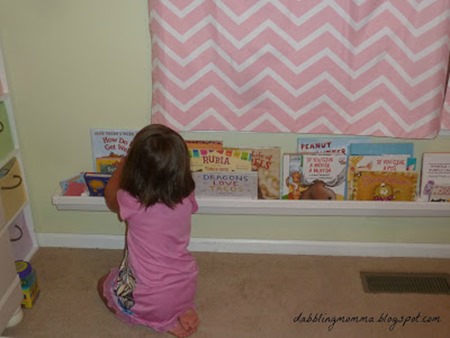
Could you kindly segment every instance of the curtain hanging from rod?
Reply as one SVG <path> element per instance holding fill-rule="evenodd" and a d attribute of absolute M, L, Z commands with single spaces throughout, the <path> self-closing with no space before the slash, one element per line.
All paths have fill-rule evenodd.
<path fill-rule="evenodd" d="M 281 0 L 149 0 L 149 26 L 152 44 L 152 123 L 164 123 L 179 131 L 215 130 L 220 131 L 281 132 L 385 136 L 405 138 L 433 138 L 443 129 L 450 129 L 450 89 L 446 94 L 450 48 L 450 0 L 404 0 L 400 1 L 370 0 L 307 0 L 303 1 Z"/>

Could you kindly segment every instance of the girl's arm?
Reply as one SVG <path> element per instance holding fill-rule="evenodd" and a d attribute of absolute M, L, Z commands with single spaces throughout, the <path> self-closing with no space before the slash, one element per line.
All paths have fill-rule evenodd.
<path fill-rule="evenodd" d="M 120 188 L 120 184 L 123 168 L 125 162 L 125 158 L 119 162 L 116 170 L 114 171 L 105 188 L 105 201 L 108 208 L 113 212 L 118 214 L 120 219 L 119 210 L 119 205 L 117 199 L 117 193 Z"/>

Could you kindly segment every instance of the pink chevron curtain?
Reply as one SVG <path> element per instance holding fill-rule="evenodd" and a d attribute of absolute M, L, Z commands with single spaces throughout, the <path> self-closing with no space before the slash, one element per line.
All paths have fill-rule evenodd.
<path fill-rule="evenodd" d="M 165 124 L 182 131 L 206 130 L 335 134 L 386 136 L 406 138 L 434 138 L 442 128 L 450 131 L 450 91 L 447 87 L 450 43 L 450 0 L 403 0 L 399 1 L 371 0 L 304 0 L 149 0 L 150 33 L 152 42 L 153 86 L 152 122 Z"/>
<path fill-rule="evenodd" d="M 450 131 L 450 80 L 448 79 L 447 78 L 448 84 L 447 91 L 446 93 L 443 111 L 442 114 L 442 130 L 446 131 Z"/>

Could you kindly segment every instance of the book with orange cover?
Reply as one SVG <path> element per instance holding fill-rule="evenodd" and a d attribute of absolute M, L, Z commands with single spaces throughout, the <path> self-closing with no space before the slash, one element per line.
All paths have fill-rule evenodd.
<path fill-rule="evenodd" d="M 217 150 L 222 150 L 223 148 L 223 141 L 219 140 L 185 140 L 186 146 L 187 144 L 188 149 L 198 149 Z"/>
<path fill-rule="evenodd" d="M 360 171 L 383 171 L 387 172 L 402 171 L 411 171 L 416 169 L 416 158 L 406 154 L 395 154 L 393 155 L 389 154 L 387 155 L 351 155 L 348 157 L 347 180 L 347 186 L 346 199 L 351 200 L 353 199 L 353 188 L 352 184 L 355 172 Z"/>
<path fill-rule="evenodd" d="M 357 171 L 354 175 L 352 184 L 353 186 L 353 200 L 380 201 L 415 201 L 416 199 L 417 184 L 418 180 L 418 173 L 414 171 L 393 172 L 379 171 Z"/>

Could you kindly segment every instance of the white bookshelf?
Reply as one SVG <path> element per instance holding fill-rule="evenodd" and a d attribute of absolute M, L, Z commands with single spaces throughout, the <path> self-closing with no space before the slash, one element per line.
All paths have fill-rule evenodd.
<path fill-rule="evenodd" d="M 15 260 L 29 260 L 37 250 L 38 245 L 34 230 L 34 225 L 28 198 L 28 193 L 21 153 L 10 94 L 7 82 L 3 55 L 0 47 L 0 169 L 1 173 L 0 178 L 0 300 L 0 334 L 9 323 L 20 322 L 22 316 L 21 303 L 23 296 L 19 278 L 16 271 Z M 20 229 L 18 237 L 11 237 L 11 232 Z"/>
<path fill-rule="evenodd" d="M 307 200 L 303 201 L 283 200 L 256 200 L 234 199 L 206 199 L 198 198 L 199 209 L 198 214 L 266 215 L 287 216 L 357 216 L 400 217 L 450 217 L 450 203 L 404 202 L 358 201 L 321 201 Z M 59 210 L 84 211 L 109 211 L 102 197 L 79 196 L 73 197 L 62 196 L 60 188 L 52 195 L 52 203 Z"/>
<path fill-rule="evenodd" d="M 13 145 L 11 150 L 4 156 L 0 156 L 0 169 L 12 159 L 14 159 L 19 163 L 21 185 L 25 191 L 26 198 L 23 204 L 17 208 L 17 212 L 14 217 L 6 220 L 6 224 L 1 224 L 5 229 L 9 229 L 17 225 L 19 215 L 24 222 L 20 226 L 25 237 L 20 241 L 14 243 L 13 248 L 14 252 L 21 252 L 20 256 L 14 255 L 16 260 L 22 259 L 27 260 L 31 259 L 38 248 L 37 239 L 34 230 L 34 222 L 28 197 L 29 195 L 24 169 L 25 168 L 22 157 L 22 151 L 19 142 L 12 103 L 6 76 L 5 66 L 2 52 L 0 48 L 0 79 L 2 91 L 0 93 L 0 104 L 2 104 L 6 112 L 5 121 L 0 121 L 2 127 L 0 132 L 10 132 Z M 3 145 L 0 142 L 0 147 Z M 4 186 L 2 189 L 6 189 Z"/>

